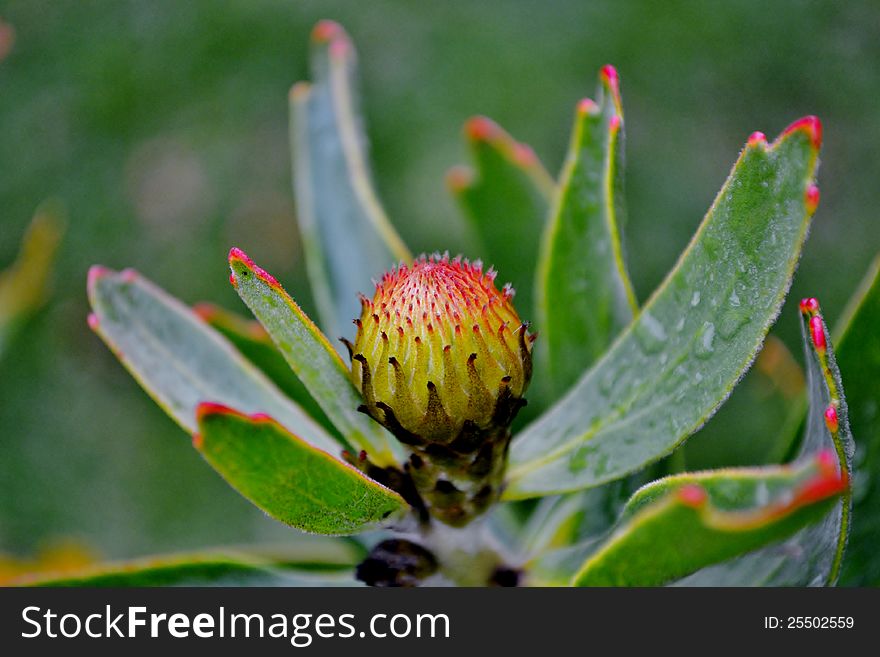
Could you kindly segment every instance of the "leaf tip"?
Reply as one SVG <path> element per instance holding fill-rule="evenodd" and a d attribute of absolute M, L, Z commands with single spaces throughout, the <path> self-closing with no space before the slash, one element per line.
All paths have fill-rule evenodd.
<path fill-rule="evenodd" d="M 820 191 L 817 185 L 811 183 L 808 187 L 805 193 L 805 203 L 808 213 L 813 214 L 817 209 L 820 199 Z"/>
<path fill-rule="evenodd" d="M 197 423 L 201 423 L 206 417 L 214 415 L 229 415 L 242 416 L 241 413 L 223 404 L 215 402 L 200 402 L 195 409 L 195 414 Z"/>
<path fill-rule="evenodd" d="M 795 121 L 791 124 L 781 133 L 781 138 L 798 131 L 802 131 L 807 134 L 814 149 L 818 150 L 821 146 L 822 142 L 822 124 L 819 118 L 813 115 L 809 115 Z"/>
<path fill-rule="evenodd" d="M 89 290 L 93 289 L 99 279 L 111 273 L 110 269 L 101 265 L 94 265 L 90 267 L 87 276 L 87 286 Z"/>
<path fill-rule="evenodd" d="M 759 131 L 754 131 L 748 138 L 747 143 L 747 147 L 765 147 L 767 143 L 766 137 L 764 133 Z"/>
<path fill-rule="evenodd" d="M 346 34 L 344 29 L 340 24 L 335 21 L 327 19 L 323 19 L 318 22 L 313 29 L 311 35 L 312 41 L 317 44 L 324 44 L 340 38 L 344 38 Z"/>
<path fill-rule="evenodd" d="M 600 80 L 603 85 L 607 87 L 612 95 L 615 106 L 619 112 L 621 107 L 620 88 L 620 83 L 618 71 L 613 65 L 607 64 L 600 69 Z"/>
<path fill-rule="evenodd" d="M 232 247 L 229 252 L 228 258 L 231 265 L 235 260 L 242 263 L 249 267 L 253 267 L 254 263 L 246 253 L 237 247 Z"/>
<path fill-rule="evenodd" d="M 598 113 L 599 107 L 597 103 L 590 98 L 584 98 L 578 102 L 577 107 L 577 112 L 581 115 L 586 115 Z"/>
<path fill-rule="evenodd" d="M 465 133 L 468 139 L 475 142 L 483 141 L 488 142 L 498 137 L 500 133 L 500 128 L 494 121 L 484 116 L 475 116 L 467 120 L 465 124 Z"/>
<path fill-rule="evenodd" d="M 704 488 L 696 484 L 687 484 L 678 490 L 678 499 L 685 505 L 694 508 L 698 508 L 704 505 L 708 501 L 708 496 Z"/>
<path fill-rule="evenodd" d="M 282 287 L 276 278 L 255 264 L 253 260 L 239 248 L 233 247 L 229 253 L 229 261 L 232 271 L 230 277 L 230 281 L 233 286 L 237 287 L 236 265 L 252 272 L 258 278 L 270 286 L 278 289 L 282 289 Z"/>

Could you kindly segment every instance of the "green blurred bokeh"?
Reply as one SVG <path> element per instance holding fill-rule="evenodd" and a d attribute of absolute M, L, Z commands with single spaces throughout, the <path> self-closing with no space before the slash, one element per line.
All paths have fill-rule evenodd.
<path fill-rule="evenodd" d="M 802 295 L 817 295 L 833 321 L 879 247 L 877 217 L 880 72 L 880 5 L 874 0 L 846 2 L 523 2 L 321 2 L 270 0 L 156 2 L 19 0 L 0 4 L 0 17 L 16 31 L 12 50 L 0 66 L 0 263 L 9 263 L 35 207 L 48 196 L 64 200 L 70 221 L 57 270 L 54 298 L 0 360 L 0 550 L 26 553 L 55 536 L 79 537 L 111 557 L 282 537 L 288 534 L 241 499 L 200 460 L 183 432 L 164 416 L 86 326 L 85 276 L 89 265 L 132 266 L 187 302 L 209 300 L 245 312 L 227 281 L 226 252 L 239 245 L 279 278 L 310 309 L 290 190 L 287 142 L 287 90 L 307 74 L 308 33 L 318 18 L 336 18 L 350 30 L 361 55 L 364 101 L 379 187 L 401 234 L 415 250 L 467 250 L 466 230 L 443 185 L 444 171 L 466 155 L 458 134 L 469 115 L 486 113 L 536 149 L 552 172 L 561 165 L 575 102 L 594 92 L 598 67 L 613 62 L 621 73 L 627 132 L 627 251 L 637 295 L 643 301 L 673 263 L 716 193 L 749 133 L 761 129 L 771 138 L 801 114 L 817 113 L 826 126 L 820 178 L 823 199 L 777 332 L 799 357 L 794 301 Z"/>

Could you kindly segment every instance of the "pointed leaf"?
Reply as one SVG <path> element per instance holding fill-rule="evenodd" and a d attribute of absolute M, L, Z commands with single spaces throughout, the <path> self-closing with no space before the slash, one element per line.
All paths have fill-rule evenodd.
<path fill-rule="evenodd" d="M 538 354 L 543 358 L 542 372 L 551 383 L 555 397 L 559 397 L 605 352 L 612 341 L 631 321 L 638 307 L 623 259 L 619 221 L 623 214 L 623 157 L 624 129 L 617 74 L 612 66 L 602 68 L 597 103 L 586 98 L 578 105 L 573 132 L 557 198 L 545 237 L 538 269 L 538 326 L 542 336 Z"/>
<path fill-rule="evenodd" d="M 200 402 L 209 401 L 232 405 L 246 412 L 261 412 L 269 414 L 313 445 L 330 450 L 338 450 L 336 441 L 249 362 L 242 357 L 226 339 L 199 319 L 190 309 L 132 270 L 117 272 L 95 265 L 89 272 L 88 284 L 89 298 L 94 313 L 89 319 L 90 325 L 152 398 L 189 434 L 196 430 L 195 409 Z"/>
<path fill-rule="evenodd" d="M 193 312 L 232 343 L 237 350 L 272 380 L 280 389 L 341 443 L 345 442 L 341 435 L 290 367 L 262 325 L 255 320 L 249 319 L 210 303 L 200 303 L 193 306 Z"/>
<path fill-rule="evenodd" d="M 637 317 L 601 360 L 589 370 L 560 402 L 522 432 L 512 445 L 508 499 L 525 498 L 595 486 L 630 473 L 672 451 L 712 415 L 751 363 L 787 292 L 815 204 L 812 184 L 820 141 L 820 123 L 813 116 L 791 125 L 769 148 L 761 136 L 751 138 L 688 248 Z"/>
<path fill-rule="evenodd" d="M 286 430 L 270 417 L 261 414 L 249 416 L 217 404 L 201 404 L 197 410 L 199 432 L 194 438 L 193 443 L 211 466 L 239 493 L 276 520 L 308 532 L 335 535 L 354 534 L 377 526 L 384 521 L 391 521 L 402 515 L 409 508 L 399 495 L 363 475 L 360 471 L 316 448 Z"/>
<path fill-rule="evenodd" d="M 273 277 L 257 266 L 240 249 L 231 249 L 229 258 L 233 282 L 239 295 L 265 328 L 296 375 L 347 441 L 358 449 L 366 450 L 375 464 L 388 464 L 394 462 L 390 434 L 364 414 L 356 410 L 364 401 L 351 381 L 348 369 L 322 333 Z"/>
<path fill-rule="evenodd" d="M 9 583 L 14 586 L 91 587 L 219 586 L 324 586 L 351 581 L 348 573 L 362 556 L 356 547 L 339 539 L 322 538 L 308 541 L 304 549 L 288 548 L 276 553 L 259 550 L 222 550 L 191 554 L 167 555 L 93 565 L 72 573 L 57 575 L 43 573 L 23 576 Z"/>
<path fill-rule="evenodd" d="M 663 584 L 710 564 L 719 562 L 786 537 L 825 515 L 847 485 L 838 470 L 834 453 L 828 451 L 796 468 L 783 467 L 720 471 L 670 477 L 644 487 L 632 497 L 615 532 L 585 562 L 572 582 L 579 586 L 655 586 Z"/>
<path fill-rule="evenodd" d="M 63 231 L 64 220 L 59 208 L 53 204 L 47 203 L 40 207 L 33 218 L 21 243 L 20 250 L 16 260 L 10 267 L 0 272 L 0 353 L 1 355 L 13 334 L 29 316 L 42 306 L 48 294 L 48 280 Z"/>
<path fill-rule="evenodd" d="M 850 538 L 841 578 L 841 584 L 867 586 L 880 586 L 880 562 L 877 558 L 877 538 L 880 534 L 880 414 L 877 409 L 880 398 L 880 256 L 874 262 L 844 314 L 837 344 L 837 362 L 847 381 L 847 406 L 853 434 L 858 437 L 861 455 L 854 479 L 855 495 Z"/>
<path fill-rule="evenodd" d="M 530 147 L 515 140 L 497 124 L 485 117 L 475 117 L 466 122 L 465 133 L 472 155 L 476 171 L 464 166 L 453 167 L 447 176 L 448 185 L 471 226 L 480 244 L 480 257 L 497 270 L 504 282 L 511 282 L 517 292 L 517 305 L 523 312 L 532 313 L 534 306 L 533 290 L 538 249 L 549 205 L 556 185 Z"/>
<path fill-rule="evenodd" d="M 299 83 L 291 90 L 290 99 L 294 190 L 307 267 L 324 329 L 330 334 L 351 336 L 351 321 L 359 312 L 357 296 L 395 262 L 411 260 L 411 255 L 389 221 L 373 187 L 368 163 L 367 142 L 359 112 L 356 84 L 356 55 L 353 44 L 341 26 L 330 21 L 321 21 L 313 31 L 311 56 L 313 84 Z"/>
<path fill-rule="evenodd" d="M 839 500 L 820 522 L 797 533 L 786 542 L 702 571 L 682 581 L 681 585 L 796 586 L 833 585 L 837 581 L 847 541 L 852 510 L 852 489 L 847 485 Z M 801 444 L 798 459 L 804 459 L 821 451 L 835 455 L 835 468 L 846 482 L 851 481 L 854 442 L 849 427 L 848 414 L 841 381 L 826 328 L 815 299 L 805 299 L 801 303 L 807 370 L 809 405 L 806 421 L 806 431 Z"/>

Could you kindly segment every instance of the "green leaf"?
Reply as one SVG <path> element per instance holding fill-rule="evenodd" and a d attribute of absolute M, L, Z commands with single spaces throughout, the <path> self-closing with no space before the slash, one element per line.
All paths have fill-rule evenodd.
<path fill-rule="evenodd" d="M 515 140 L 497 124 L 485 117 L 474 117 L 465 124 L 465 133 L 476 170 L 463 166 L 452 167 L 447 176 L 447 184 L 469 222 L 479 242 L 479 255 L 498 271 L 503 281 L 512 283 L 517 292 L 517 304 L 521 312 L 533 312 L 535 264 L 549 206 L 555 190 L 555 184 L 530 147 Z"/>
<path fill-rule="evenodd" d="M 89 271 L 88 284 L 89 299 L 94 312 L 89 319 L 90 325 L 152 398 L 187 432 L 193 433 L 197 427 L 195 409 L 200 402 L 209 401 L 231 405 L 248 413 L 259 412 L 270 414 L 286 427 L 314 445 L 326 450 L 338 450 L 339 444 L 298 406 L 282 394 L 280 390 L 249 362 L 243 358 L 227 340 L 203 322 L 187 307 L 132 270 L 117 272 L 96 265 Z"/>
<path fill-rule="evenodd" d="M 613 340 L 631 321 L 637 309 L 637 302 L 625 267 L 618 222 L 623 213 L 623 118 L 617 74 L 612 66 L 602 68 L 597 103 L 585 98 L 578 106 L 570 145 L 560 184 L 561 188 L 551 215 L 538 266 L 538 326 L 541 333 L 539 352 L 541 370 L 551 385 L 555 399 L 562 395 L 607 349 Z"/>
<path fill-rule="evenodd" d="M 801 302 L 803 338 L 806 355 L 809 405 L 806 421 L 806 428 L 797 459 L 802 460 L 821 451 L 835 456 L 835 468 L 847 484 L 839 500 L 820 522 L 797 533 L 786 542 L 702 571 L 682 581 L 681 585 L 794 586 L 834 585 L 838 579 L 852 516 L 852 491 L 850 487 L 854 446 L 842 384 L 824 322 L 815 299 L 806 299 Z"/>
<path fill-rule="evenodd" d="M 57 249 L 64 230 L 64 220 L 60 208 L 52 203 L 45 203 L 36 212 L 22 240 L 18 256 L 13 264 L 0 273 L 0 354 L 2 354 L 13 335 L 31 315 L 43 305 L 48 295 L 49 278 Z"/>
<path fill-rule="evenodd" d="M 826 514 L 847 486 L 837 467 L 835 454 L 829 450 L 797 467 L 776 466 L 761 469 L 725 470 L 667 477 L 640 489 L 626 506 L 618 526 L 611 535 L 586 561 L 572 581 L 576 586 L 655 586 L 664 584 L 702 568 L 787 537 Z"/>
<path fill-rule="evenodd" d="M 507 499 L 518 499 L 592 487 L 628 474 L 672 451 L 710 417 L 751 363 L 787 292 L 815 204 L 812 186 L 820 140 L 819 120 L 812 117 L 794 123 L 769 148 L 762 136 L 750 139 L 692 241 L 662 285 L 654 293 L 635 320 L 607 352 L 558 403 L 519 435 L 512 447 Z"/>
<path fill-rule="evenodd" d="M 142 558 L 128 561 L 97 564 L 74 572 L 61 574 L 37 573 L 20 577 L 11 582 L 12 586 L 88 587 L 221 586 L 325 586 L 337 584 L 346 585 L 355 583 L 350 576 L 351 569 L 363 556 L 357 547 L 345 541 L 324 537 L 311 537 L 302 547 L 294 546 L 275 551 L 259 550 L 215 550 L 196 553 Z"/>
<path fill-rule="evenodd" d="M 356 410 L 364 402 L 360 393 L 351 381 L 348 369 L 322 333 L 273 277 L 254 264 L 246 254 L 235 248 L 230 251 L 229 261 L 234 284 L 240 296 L 267 331 L 294 372 L 349 444 L 368 452 L 374 464 L 385 465 L 395 462 L 390 434 L 367 416 Z"/>
<path fill-rule="evenodd" d="M 399 495 L 365 476 L 361 472 L 311 445 L 286 430 L 271 418 L 262 414 L 248 416 L 222 405 L 207 403 L 197 407 L 199 433 L 194 439 L 194 444 L 211 466 L 238 492 L 274 519 L 302 530 L 314 533 L 337 535 L 353 534 L 373 528 L 386 521 L 391 521 L 402 515 L 409 507 Z"/>
<path fill-rule="evenodd" d="M 305 412 L 315 420 L 341 443 L 345 443 L 344 439 L 290 367 L 285 359 L 261 324 L 255 320 L 246 318 L 210 303 L 200 303 L 193 306 L 193 312 L 232 343 L 237 350 L 265 374 L 289 397 L 302 407 Z"/>
<path fill-rule="evenodd" d="M 786 460 L 780 452 L 788 453 L 785 448 L 792 440 L 790 436 L 797 433 L 805 412 L 805 377 L 801 366 L 785 345 L 773 335 L 769 335 L 753 366 L 737 386 L 730 397 L 706 426 L 690 439 L 675 456 L 681 455 L 682 467 L 691 470 L 700 470 L 720 467 L 761 465 L 779 463 Z M 743 435 L 762 437 L 754 440 L 743 440 Z"/>
<path fill-rule="evenodd" d="M 837 363 L 847 379 L 847 405 L 852 433 L 859 439 L 860 457 L 854 480 L 854 504 L 850 537 L 841 577 L 842 585 L 880 586 L 880 562 L 877 558 L 877 538 L 880 534 L 880 414 L 877 409 L 880 398 L 880 256 L 874 261 L 865 278 L 844 313 L 836 349 Z"/>
<path fill-rule="evenodd" d="M 298 83 L 291 91 L 290 98 L 294 188 L 307 268 L 323 327 L 329 334 L 351 336 L 351 321 L 359 312 L 357 293 L 365 291 L 371 283 L 398 261 L 411 261 L 412 257 L 388 219 L 374 190 L 368 165 L 367 140 L 363 130 L 356 89 L 356 55 L 353 44 L 341 26 L 330 21 L 321 21 L 313 31 L 311 59 L 313 83 Z"/>

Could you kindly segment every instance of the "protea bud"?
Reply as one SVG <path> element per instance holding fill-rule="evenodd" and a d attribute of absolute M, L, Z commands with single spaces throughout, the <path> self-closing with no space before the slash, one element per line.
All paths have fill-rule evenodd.
<path fill-rule="evenodd" d="M 361 389 L 365 402 L 362 409 L 415 451 L 407 468 L 433 515 L 450 524 L 464 524 L 497 497 L 510 437 L 509 425 L 522 405 L 531 374 L 531 337 L 512 306 L 513 289 L 506 285 L 500 292 L 494 285 L 495 271 L 483 271 L 481 263 L 437 255 L 418 258 L 410 267 L 402 265 L 381 277 L 372 300 L 363 297 L 356 341 L 352 347 L 352 381 Z"/>

